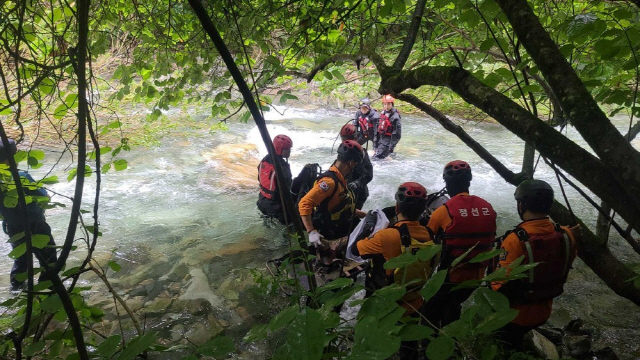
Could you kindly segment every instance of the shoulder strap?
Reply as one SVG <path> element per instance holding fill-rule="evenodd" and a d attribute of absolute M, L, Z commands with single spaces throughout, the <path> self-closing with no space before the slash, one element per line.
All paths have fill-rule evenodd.
<path fill-rule="evenodd" d="M 529 240 L 529 236 L 525 229 L 519 228 L 517 228 L 513 230 L 521 242 L 527 241 Z"/>
<path fill-rule="evenodd" d="M 410 247 L 411 245 L 411 238 L 410 234 L 408 230 L 408 226 L 405 222 L 399 227 L 395 227 L 399 232 L 400 234 L 401 242 L 404 247 Z"/>
<path fill-rule="evenodd" d="M 334 182 L 334 188 L 330 196 L 323 200 L 322 203 L 318 206 L 324 208 L 325 206 L 328 210 L 328 206 L 329 202 L 334 196 L 337 191 L 338 185 L 340 183 L 335 173 L 329 170 L 326 170 L 328 171 L 322 173 L 318 176 L 318 180 L 323 178 L 324 177 L 330 177 Z"/>

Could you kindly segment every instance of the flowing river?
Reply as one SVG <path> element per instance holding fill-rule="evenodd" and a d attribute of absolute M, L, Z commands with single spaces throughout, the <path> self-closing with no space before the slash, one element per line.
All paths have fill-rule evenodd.
<path fill-rule="evenodd" d="M 151 330 L 159 331 L 162 338 L 172 342 L 187 338 L 197 343 L 222 330 L 239 340 L 255 322 L 264 321 L 273 314 L 265 300 L 249 291 L 252 280 L 248 269 L 264 268 L 266 260 L 283 255 L 287 245 L 282 236 L 282 227 L 265 227 L 255 204 L 258 196 L 257 165 L 266 152 L 255 124 L 230 123 L 228 131 L 212 133 L 186 128 L 175 130 L 156 147 L 134 149 L 124 155 L 129 163 L 128 170 L 104 174 L 100 208 L 101 237 L 95 255 L 104 264 L 107 259 L 116 260 L 123 268 L 117 273 L 109 272 L 113 285 L 139 315 L 145 314 Z M 498 214 L 498 232 L 502 233 L 519 223 L 513 197 L 514 187 L 508 184 L 455 136 L 445 130 L 433 119 L 416 116 L 403 116 L 403 136 L 394 157 L 374 162 L 374 180 L 369 184 L 370 196 L 363 210 L 392 205 L 394 192 L 399 183 L 416 180 L 432 192 L 443 189 L 442 168 L 449 160 L 462 159 L 471 163 L 473 174 L 471 191 L 492 203 Z M 611 346 L 624 358 L 640 357 L 638 346 L 640 315 L 637 306 L 613 293 L 578 259 L 575 263 L 563 295 L 555 300 L 551 323 L 561 326 L 573 318 L 583 318 L 587 327 L 596 329 L 597 346 Z M 308 163 L 317 162 L 326 170 L 335 158 L 332 148 L 340 127 L 352 116 L 352 112 L 287 109 L 283 116 L 273 112 L 266 113 L 270 135 L 287 134 L 294 141 L 290 161 L 294 176 Z M 463 125 L 472 136 L 514 172 L 521 169 L 523 142 L 497 124 L 468 122 Z M 589 223 L 594 223 L 597 213 L 574 191 L 565 186 L 573 211 Z M 61 244 L 68 221 L 68 208 L 47 210 L 48 220 L 52 224 L 54 237 Z M 628 263 L 638 263 L 640 259 L 619 237 L 613 236 L 611 242 L 614 253 Z M 3 255 L 0 259 L 0 299 L 9 297 L 9 272 L 12 260 Z M 115 310 L 102 286 L 96 285 L 89 293 L 89 301 L 101 305 L 108 313 Z M 551 183 L 559 198 L 561 193 L 554 174 L 541 160 L 535 176 Z M 259 358 L 269 344 L 240 345 L 240 358 Z M 51 187 L 52 191 L 69 196 L 73 194 L 74 183 L 65 181 Z M 93 177 L 89 177 L 83 209 L 91 210 Z M 568 136 L 585 146 L 574 129 L 568 128 Z M 180 313 L 190 312 L 189 319 L 205 319 L 194 324 Z M 10 250 L 9 244 L 2 242 L 2 252 L 6 255 Z M 54 196 L 54 200 L 70 204 L 63 196 Z M 64 180 L 67 176 L 57 169 L 53 172 Z M 36 178 L 47 170 L 40 169 L 33 172 Z M 619 126 L 625 134 L 625 121 L 621 118 Z M 115 328 L 105 325 L 104 331 L 109 334 Z M 640 149 L 640 141 L 636 140 L 633 145 Z M 95 277 L 86 282 L 99 283 Z M 77 261 L 82 257 L 77 255 L 70 260 Z M 202 311 L 192 309 L 198 303 Z"/>

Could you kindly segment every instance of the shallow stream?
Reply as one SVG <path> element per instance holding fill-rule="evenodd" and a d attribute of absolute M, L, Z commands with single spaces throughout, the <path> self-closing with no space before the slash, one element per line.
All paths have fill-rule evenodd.
<path fill-rule="evenodd" d="M 96 255 L 97 259 L 115 259 L 124 267 L 119 273 L 111 275 L 115 286 L 138 312 L 159 319 L 151 326 L 167 339 L 175 341 L 186 337 L 200 341 L 213 332 L 225 330 L 239 339 L 253 323 L 270 317 L 269 304 L 260 304 L 245 291 L 251 282 L 247 268 L 263 268 L 266 261 L 283 253 L 286 246 L 280 227 L 265 227 L 256 207 L 257 193 L 256 167 L 266 152 L 256 125 L 231 123 L 228 131 L 212 133 L 186 128 L 176 130 L 155 148 L 137 148 L 124 155 L 129 162 L 128 170 L 104 174 L 100 210 L 101 236 Z M 370 196 L 364 210 L 392 205 L 394 189 L 404 181 L 418 181 L 431 192 L 444 188 L 441 173 L 444 163 L 456 159 L 468 160 L 474 172 L 471 191 L 492 203 L 498 214 L 498 232 L 502 233 L 519 223 L 513 198 L 514 187 L 509 185 L 455 136 L 445 130 L 433 119 L 406 115 L 403 119 L 403 136 L 394 157 L 374 163 L 374 180 L 369 184 Z M 571 273 L 565 294 L 556 300 L 552 322 L 562 325 L 572 318 L 581 317 L 587 326 L 597 329 L 600 347 L 610 345 L 625 358 L 640 357 L 638 346 L 640 315 L 637 306 L 613 293 L 578 259 Z M 338 130 L 353 114 L 342 111 L 321 111 L 289 109 L 282 115 L 266 113 L 271 137 L 281 133 L 291 136 L 294 145 L 290 160 L 294 177 L 306 163 L 316 162 L 326 169 L 336 157 L 332 149 Z M 498 124 L 464 122 L 463 127 L 480 143 L 512 170 L 518 172 L 521 166 L 523 145 L 521 141 Z M 594 224 L 597 213 L 570 188 L 567 193 L 575 214 Z M 56 239 L 62 239 L 68 222 L 68 209 L 49 209 L 48 216 Z M 180 317 L 185 301 L 197 301 L 209 313 L 190 311 L 191 316 L 204 316 L 206 324 L 192 324 Z M 0 298 L 7 299 L 11 260 L 4 255 L 0 259 Z M 629 263 L 640 261 L 618 237 L 611 239 L 613 252 Z M 541 160 L 535 176 L 547 180 L 560 193 L 555 175 Z M 52 186 L 52 191 L 72 196 L 74 184 L 65 182 Z M 264 349 L 243 346 L 241 358 L 259 358 Z M 97 285 L 90 299 L 108 308 L 103 289 Z M 568 129 L 568 135 L 584 146 L 574 129 Z M 9 243 L 0 244 L 5 255 L 10 251 Z M 93 178 L 89 178 L 86 194 L 90 194 Z M 70 203 L 59 195 L 54 200 Z M 32 172 L 37 178 L 45 169 Z M 85 204 L 92 200 L 92 195 L 86 195 Z M 634 146 L 640 149 L 640 141 L 635 140 Z"/>

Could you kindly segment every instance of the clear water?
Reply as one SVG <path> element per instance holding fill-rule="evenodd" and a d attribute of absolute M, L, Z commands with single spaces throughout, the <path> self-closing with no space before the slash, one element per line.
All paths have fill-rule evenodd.
<path fill-rule="evenodd" d="M 134 261 L 142 248 L 146 254 L 138 265 L 150 261 L 158 262 L 157 276 L 165 275 L 178 264 L 186 264 L 191 269 L 201 270 L 213 284 L 219 284 L 237 268 L 263 267 L 266 260 L 280 255 L 286 245 L 279 228 L 265 228 L 256 207 L 257 193 L 256 167 L 266 152 L 256 125 L 231 123 L 227 132 L 209 133 L 188 128 L 180 129 L 163 140 L 160 146 L 152 148 L 138 148 L 124 155 L 130 163 L 127 171 L 104 174 L 100 209 L 101 237 L 96 251 L 99 256 L 115 252 L 117 258 Z M 512 186 L 508 184 L 455 136 L 444 129 L 434 120 L 417 116 L 403 116 L 403 138 L 397 147 L 395 156 L 374 163 L 374 180 L 369 184 L 370 196 L 364 210 L 392 205 L 395 188 L 404 181 L 418 181 L 431 192 L 443 189 L 442 168 L 449 160 L 460 159 L 468 161 L 473 169 L 471 192 L 491 202 L 498 213 L 498 232 L 504 232 L 518 223 Z M 556 310 L 570 317 L 582 317 L 591 325 L 600 327 L 607 342 L 621 346 L 626 342 L 626 333 L 640 321 L 636 306 L 612 293 L 578 260 L 567 287 L 567 293 L 556 301 Z M 290 135 L 294 145 L 290 160 L 294 177 L 306 163 L 318 162 L 326 170 L 335 159 L 334 142 L 341 126 L 353 115 L 349 112 L 288 109 L 285 114 L 267 113 L 268 128 L 272 137 L 280 133 Z M 464 123 L 464 127 L 471 135 L 515 173 L 521 169 L 523 143 L 499 125 L 486 123 Z M 567 190 L 571 205 L 577 215 L 593 225 L 597 214 L 572 188 Z M 54 229 L 54 237 L 61 243 L 68 220 L 68 209 L 48 210 L 48 218 Z M 10 259 L 3 255 L 0 260 L 0 298 L 8 297 Z M 635 262 L 639 260 L 619 238 L 612 239 L 614 252 L 626 261 Z M 560 195 L 554 173 L 541 160 L 535 176 L 551 183 Z M 51 187 L 53 191 L 72 196 L 74 183 L 65 182 Z M 236 305 L 232 300 L 219 299 L 214 304 L 220 312 L 228 311 Z M 584 146 L 576 131 L 570 127 L 567 135 Z M 91 194 L 94 179 L 88 178 L 86 194 Z M 10 252 L 10 245 L 3 242 L 0 246 L 3 254 Z M 87 195 L 84 208 L 89 210 L 93 195 Z M 618 124 L 622 130 L 628 125 L 622 118 Z M 69 204 L 68 200 L 58 196 L 55 200 Z M 640 141 L 636 140 L 633 145 L 640 149 Z M 36 177 L 46 169 L 34 172 Z M 216 293 L 216 285 L 211 285 L 212 291 Z"/>

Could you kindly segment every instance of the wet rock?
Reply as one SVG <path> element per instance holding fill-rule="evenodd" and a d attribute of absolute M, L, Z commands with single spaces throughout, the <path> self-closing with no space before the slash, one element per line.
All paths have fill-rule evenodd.
<path fill-rule="evenodd" d="M 591 349 L 592 342 L 591 339 L 586 336 L 572 336 L 565 339 L 565 343 L 569 351 L 569 354 L 573 357 L 579 357 L 588 353 Z"/>
<path fill-rule="evenodd" d="M 245 307 L 240 306 L 235 309 L 236 312 L 242 320 L 243 321 L 244 321 L 248 320 L 251 316 L 248 311 Z"/>
<path fill-rule="evenodd" d="M 167 277 L 166 281 L 167 280 L 173 282 L 179 282 L 185 279 L 189 273 L 189 269 L 187 265 L 182 263 L 175 266 Z"/>
<path fill-rule="evenodd" d="M 597 351 L 593 352 L 593 359 L 600 360 L 619 360 L 619 358 L 615 352 L 611 347 L 606 347 Z"/>
<path fill-rule="evenodd" d="M 184 325 L 180 324 L 179 324 L 175 326 L 170 330 L 170 338 L 172 342 L 176 342 L 183 338 L 186 332 L 185 327 Z"/>
<path fill-rule="evenodd" d="M 173 301 L 173 299 L 169 298 L 157 298 L 150 303 L 146 304 L 144 308 L 145 313 L 150 316 L 163 314 L 167 312 L 167 310 Z"/>
<path fill-rule="evenodd" d="M 176 313 L 187 313 L 195 316 L 206 315 L 212 313 L 213 309 L 209 301 L 205 299 L 200 298 L 198 299 L 177 299 L 173 302 L 171 306 L 170 311 Z"/>
<path fill-rule="evenodd" d="M 229 277 L 221 283 L 218 289 L 218 292 L 223 296 L 229 300 L 238 300 L 239 298 L 238 292 L 236 288 L 237 284 L 237 283 L 233 278 Z"/>
<path fill-rule="evenodd" d="M 525 336 L 523 345 L 525 349 L 526 349 L 537 355 L 538 357 L 546 359 L 560 359 L 558 351 L 555 345 L 548 339 L 536 330 L 532 330 Z"/>
<path fill-rule="evenodd" d="M 182 283 L 178 282 L 171 282 L 167 287 L 169 292 L 174 295 L 178 295 L 181 293 L 182 289 Z"/>
<path fill-rule="evenodd" d="M 134 312 L 143 308 L 144 302 L 144 297 L 142 296 L 134 296 L 136 297 L 131 297 L 125 301 L 125 302 L 131 311 L 135 311 Z"/>
<path fill-rule="evenodd" d="M 225 328 L 213 317 L 208 315 L 206 323 L 196 323 L 185 333 L 184 337 L 197 346 L 202 345 L 212 338 L 216 336 L 222 332 Z"/>
<path fill-rule="evenodd" d="M 564 333 L 561 329 L 555 328 L 551 328 L 541 327 L 536 329 L 539 333 L 548 339 L 553 343 L 556 345 L 562 345 L 563 341 Z"/>
<path fill-rule="evenodd" d="M 151 279 L 147 279 L 138 284 L 138 286 L 129 292 L 129 295 L 133 297 L 140 296 L 147 296 L 152 289 L 154 288 L 155 284 L 155 280 Z"/>

